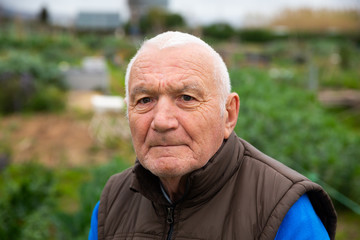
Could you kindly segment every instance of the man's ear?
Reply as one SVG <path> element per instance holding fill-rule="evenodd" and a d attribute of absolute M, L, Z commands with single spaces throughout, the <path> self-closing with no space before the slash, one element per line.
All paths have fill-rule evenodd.
<path fill-rule="evenodd" d="M 232 93 L 228 96 L 225 109 L 225 117 L 224 122 L 225 120 L 224 137 L 225 139 L 229 139 L 228 138 L 234 129 L 236 125 L 238 117 L 239 109 L 240 105 L 240 101 L 239 97 L 237 93 Z"/>

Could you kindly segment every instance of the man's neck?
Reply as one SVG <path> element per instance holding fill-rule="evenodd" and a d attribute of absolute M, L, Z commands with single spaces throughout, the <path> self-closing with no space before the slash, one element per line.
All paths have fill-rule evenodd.
<path fill-rule="evenodd" d="M 160 180 L 167 194 L 172 202 L 176 202 L 177 201 L 184 195 L 186 187 L 186 182 L 187 176 L 181 176 L 183 177 L 164 178 L 160 178 Z"/>

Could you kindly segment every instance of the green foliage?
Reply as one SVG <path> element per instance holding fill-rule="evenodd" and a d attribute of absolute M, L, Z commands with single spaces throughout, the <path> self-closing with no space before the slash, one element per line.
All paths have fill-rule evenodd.
<path fill-rule="evenodd" d="M 344 69 L 348 69 L 350 67 L 351 57 L 351 49 L 352 51 L 350 44 L 346 44 L 344 43 L 340 45 L 339 53 L 341 61 L 340 64 L 343 70 Z"/>
<path fill-rule="evenodd" d="M 360 73 L 358 70 L 354 69 L 349 69 L 342 71 L 338 70 L 336 72 L 334 69 L 330 70 L 326 69 L 322 69 L 320 73 L 321 79 L 320 79 L 322 86 L 327 87 L 335 88 L 339 88 L 360 89 Z"/>
<path fill-rule="evenodd" d="M 183 27 L 185 25 L 185 21 L 181 15 L 177 14 L 170 13 L 163 9 L 159 8 L 151 8 L 140 20 L 139 27 L 142 34 L 146 34 L 157 33 L 162 32 L 168 30 L 173 30 L 179 27 Z M 131 30 L 129 30 L 131 26 L 127 26 L 129 32 Z"/>
<path fill-rule="evenodd" d="M 105 37 L 102 46 L 104 56 L 114 64 L 119 64 L 115 62 L 115 57 L 117 56 L 121 57 L 121 60 L 125 62 L 129 62 L 131 58 L 135 55 L 137 49 L 136 48 L 135 44 L 132 43 L 121 38 L 107 37 Z"/>
<path fill-rule="evenodd" d="M 181 27 L 186 25 L 184 18 L 179 14 L 173 13 L 168 13 L 166 16 L 165 21 L 165 25 L 167 29 L 171 29 L 177 27 Z"/>
<path fill-rule="evenodd" d="M 100 37 L 95 34 L 87 34 L 83 35 L 80 35 L 79 38 L 82 43 L 85 44 L 86 47 L 93 50 L 97 50 L 101 49 L 102 45 L 103 42 L 101 37 Z"/>
<path fill-rule="evenodd" d="M 360 143 L 360 136 L 339 123 L 336 119 L 321 108 L 313 94 L 297 88 L 291 87 L 283 82 L 275 82 L 270 79 L 266 72 L 254 69 L 231 70 L 231 75 L 234 91 L 238 92 L 242 101 L 236 133 L 267 154 L 283 162 L 289 166 L 305 174 L 312 172 L 312 176 L 319 178 L 351 199 L 360 199 L 360 167 L 356 159 L 360 159 L 360 151 L 358 147 Z"/>
<path fill-rule="evenodd" d="M 21 110 L 30 111 L 57 111 L 64 108 L 65 95 L 64 94 L 65 86 L 63 82 L 62 75 L 60 71 L 55 64 L 46 62 L 38 56 L 32 56 L 15 52 L 10 52 L 9 55 L 4 57 L 0 63 L 0 82 L 2 87 L 0 89 L 0 113 L 10 113 Z"/>
<path fill-rule="evenodd" d="M 220 40 L 227 40 L 235 36 L 235 30 L 229 24 L 225 23 L 216 23 L 214 24 L 213 24 L 203 27 L 203 33 L 205 37 L 208 37 Z"/>
<path fill-rule="evenodd" d="M 37 93 L 29 99 L 28 103 L 25 109 L 30 111 L 53 112 L 58 112 L 64 109 L 65 109 L 66 103 L 65 105 L 66 99 L 66 97 L 64 92 L 57 87 L 51 85 L 49 86 L 39 88 Z"/>
<path fill-rule="evenodd" d="M 0 48 L 1 52 L 0 56 L 6 56 L 9 51 L 17 51 L 27 55 L 41 55 L 41 58 L 48 63 L 58 64 L 59 62 L 64 61 L 68 62 L 72 64 L 77 63 L 83 57 L 87 50 L 85 44 L 71 34 L 60 32 L 53 32 L 52 34 L 39 32 L 27 29 L 25 30 L 18 26 L 14 25 L 4 25 L 0 30 Z"/>
<path fill-rule="evenodd" d="M 124 82 L 125 76 L 125 67 L 121 67 L 111 63 L 111 62 L 108 61 L 107 64 L 107 68 L 109 72 L 110 77 L 110 81 L 109 85 L 110 89 L 109 89 L 111 94 L 116 95 L 125 96 L 125 80 Z"/>
<path fill-rule="evenodd" d="M 49 239 L 53 234 L 52 230 L 55 226 L 57 221 L 53 218 L 54 206 L 54 196 L 56 195 L 54 191 L 54 178 L 49 170 L 41 166 L 32 163 L 28 163 L 23 165 L 12 165 L 0 174 L 0 191 L 1 195 L 0 202 L 0 239 Z"/>
<path fill-rule="evenodd" d="M 264 53 L 271 57 L 272 68 L 270 71 L 274 69 L 285 68 L 295 73 L 293 80 L 288 82 L 293 85 L 306 87 L 309 83 L 309 74 L 316 72 L 315 76 L 312 77 L 320 89 L 327 88 L 343 88 L 360 89 L 360 73 L 358 67 L 360 64 L 360 49 L 351 41 L 339 39 L 330 39 L 320 38 L 307 41 L 295 41 L 289 40 L 273 41 L 266 44 L 263 48 Z M 347 49 L 346 51 L 341 49 Z"/>
<path fill-rule="evenodd" d="M 42 51 L 48 49 L 59 47 L 64 51 L 77 45 L 72 39 L 67 36 L 63 35 L 57 35 L 54 37 L 50 35 L 43 35 L 36 33 L 23 34 L 25 36 L 18 36 L 9 32 L 3 31 L 5 32 L 0 32 L 0 49 L 7 50 L 9 49 L 26 50 Z"/>
<path fill-rule="evenodd" d="M 156 31 L 161 31 L 161 29 L 155 29 L 158 28 L 163 28 L 165 24 L 165 13 L 163 10 L 155 8 L 156 9 L 151 9 L 147 14 L 141 17 L 139 24 L 139 29 L 142 34 L 147 34 Z"/>
<path fill-rule="evenodd" d="M 276 38 L 275 34 L 271 31 L 266 29 L 243 29 L 238 31 L 238 35 L 240 39 L 240 41 L 248 42 L 252 42 L 261 43 L 268 42 Z"/>
<path fill-rule="evenodd" d="M 37 164 L 32 163 L 28 163 L 20 165 L 11 165 L 4 171 L 0 173 L 0 239 L 8 240 L 25 239 L 33 240 L 48 239 L 86 239 L 89 231 L 92 211 L 97 202 L 99 201 L 101 192 L 107 180 L 110 176 L 123 170 L 130 166 L 119 158 L 115 158 L 110 162 L 102 166 L 95 168 L 91 171 L 91 177 L 89 181 L 84 179 L 84 171 L 72 171 L 74 174 L 64 172 L 60 174 L 54 171 Z M 73 213 L 64 212 L 63 206 L 59 205 L 63 203 L 63 194 L 71 195 L 79 191 L 79 206 L 77 211 Z"/>
<path fill-rule="evenodd" d="M 115 158 L 107 164 L 94 169 L 91 175 L 91 179 L 83 184 L 80 189 L 80 197 L 79 210 L 73 214 L 60 213 L 59 216 L 60 221 L 62 224 L 62 232 L 61 230 L 62 239 L 86 239 L 90 228 L 91 217 L 92 211 L 96 204 L 100 199 L 101 192 L 106 182 L 111 175 L 118 173 L 129 167 L 129 165 L 125 163 L 125 161 L 119 158 Z"/>
<path fill-rule="evenodd" d="M 360 73 L 358 67 L 360 63 L 360 49 L 352 42 L 348 40 L 338 39 L 319 39 L 310 41 L 309 40 L 308 47 L 311 51 L 313 62 L 319 67 L 319 82 L 322 87 L 341 88 L 347 88 L 360 89 Z"/>

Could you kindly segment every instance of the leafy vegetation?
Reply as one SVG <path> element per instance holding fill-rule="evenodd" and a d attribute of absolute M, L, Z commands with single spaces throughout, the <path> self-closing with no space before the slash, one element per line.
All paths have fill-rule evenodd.
<path fill-rule="evenodd" d="M 184 18 L 180 15 L 175 13 L 170 13 L 160 8 L 151 8 L 148 13 L 141 17 L 138 30 L 143 34 L 150 34 L 158 32 L 158 33 L 164 31 L 165 29 L 170 30 L 175 30 L 185 26 L 185 22 Z M 128 34 L 135 30 L 133 28 L 137 26 L 133 26 L 129 23 L 125 29 Z"/>
<path fill-rule="evenodd" d="M 275 39 L 279 39 L 280 37 L 284 38 L 284 36 L 278 36 L 269 30 L 265 29 L 244 29 L 238 31 L 238 35 L 240 40 L 246 42 L 258 42 L 260 43 L 267 42 L 271 41 Z"/>
<path fill-rule="evenodd" d="M 18 111 L 59 111 L 65 107 L 64 96 L 65 85 L 62 80 L 62 74 L 55 64 L 49 63 L 37 56 L 24 55 L 19 52 L 10 52 L 7 57 L 5 55 L 0 63 L 0 80 L 1 84 L 0 93 L 0 113 L 10 113 Z"/>
<path fill-rule="evenodd" d="M 219 40 L 227 40 L 235 36 L 235 31 L 232 26 L 226 23 L 214 23 L 203 28 L 203 32 L 204 36 L 211 38 L 213 38 Z"/>
<path fill-rule="evenodd" d="M 99 167 L 92 169 L 90 173 L 91 178 L 87 181 L 82 184 L 79 189 L 74 189 L 72 190 L 79 193 L 79 205 L 78 210 L 73 213 L 69 213 L 61 212 L 58 215 L 59 220 L 61 223 L 60 231 L 62 235 L 62 239 L 86 239 L 90 228 L 90 224 L 91 216 L 93 209 L 100 198 L 101 192 L 106 182 L 110 176 L 123 170 L 131 166 L 125 161 L 121 158 L 117 157 L 110 161 L 109 163 Z"/>
<path fill-rule="evenodd" d="M 115 158 L 107 164 L 89 171 L 82 171 L 70 170 L 64 171 L 52 169 L 48 169 L 35 163 L 28 163 L 21 165 L 12 165 L 3 172 L 0 173 L 0 239 L 27 239 L 31 240 L 54 239 L 86 239 L 89 232 L 92 209 L 100 198 L 101 191 L 108 177 L 127 168 L 129 165 L 119 158 Z M 71 204 L 71 201 L 76 204 L 78 201 L 78 209 L 72 212 L 67 211 L 68 206 L 62 206 L 63 203 Z M 75 197 L 69 202 L 69 196 L 78 192 L 80 197 Z M 83 176 L 90 176 L 84 179 Z"/>
<path fill-rule="evenodd" d="M 56 194 L 54 184 L 55 180 L 50 171 L 39 165 L 30 163 L 19 166 L 12 166 L 6 169 L 0 176 L 0 190 L 1 194 L 0 203 L 0 239 L 49 239 L 52 235 L 52 230 L 57 225 L 53 215 L 54 211 Z"/>
<path fill-rule="evenodd" d="M 311 178 L 315 179 L 321 179 L 331 186 L 352 199 L 360 199 L 360 167 L 356 159 L 360 159 L 360 152 L 358 148 L 360 141 L 360 136 L 338 122 L 321 107 L 317 101 L 314 94 L 299 88 L 292 87 L 282 82 L 273 82 L 265 71 L 256 69 L 231 70 L 231 76 L 233 83 L 233 89 L 238 92 L 241 98 L 241 109 L 236 131 L 239 135 L 254 145 L 262 151 L 304 174 L 312 173 Z"/>

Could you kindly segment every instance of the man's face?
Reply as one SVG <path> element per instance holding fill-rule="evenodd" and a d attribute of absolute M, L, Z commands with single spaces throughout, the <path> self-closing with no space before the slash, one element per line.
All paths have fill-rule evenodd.
<path fill-rule="evenodd" d="M 134 146 L 137 157 L 143 166 L 157 176 L 167 178 L 184 176 L 188 173 L 205 165 L 220 147 L 224 138 L 224 118 L 221 113 L 218 85 L 214 79 L 212 60 L 209 54 L 198 46 L 189 46 L 174 48 L 168 48 L 160 50 L 154 49 L 147 49 L 138 57 L 133 66 L 130 74 L 128 108 L 129 122 Z"/>

